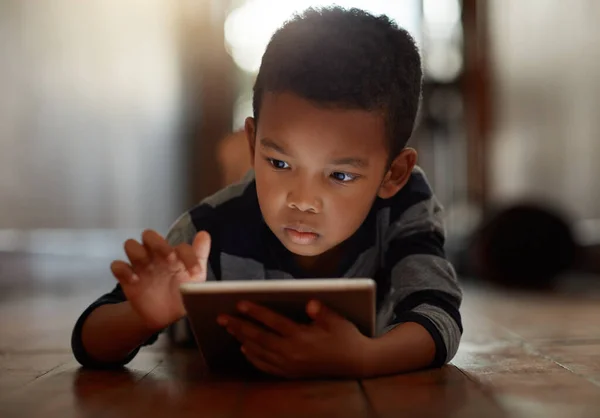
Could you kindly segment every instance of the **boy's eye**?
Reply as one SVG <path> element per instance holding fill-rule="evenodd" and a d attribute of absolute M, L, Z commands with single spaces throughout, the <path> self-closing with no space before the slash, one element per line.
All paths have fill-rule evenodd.
<path fill-rule="evenodd" d="M 268 158 L 267 160 L 274 168 L 279 169 L 285 169 L 289 168 L 289 165 L 284 161 L 271 158 Z"/>
<path fill-rule="evenodd" d="M 341 172 L 333 172 L 331 175 L 334 179 L 335 180 L 339 182 L 350 182 L 356 179 L 358 177 L 352 174 Z"/>

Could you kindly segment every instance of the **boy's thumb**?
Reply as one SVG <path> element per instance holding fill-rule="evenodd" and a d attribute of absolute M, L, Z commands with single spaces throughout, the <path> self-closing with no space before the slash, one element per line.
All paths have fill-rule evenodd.
<path fill-rule="evenodd" d="M 196 234 L 192 246 L 197 257 L 203 269 L 205 269 L 208 258 L 210 253 L 211 243 L 211 238 L 208 232 L 204 231 L 201 231 Z"/>

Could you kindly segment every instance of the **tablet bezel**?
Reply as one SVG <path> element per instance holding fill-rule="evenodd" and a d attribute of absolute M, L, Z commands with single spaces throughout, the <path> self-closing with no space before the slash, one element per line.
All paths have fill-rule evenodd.
<path fill-rule="evenodd" d="M 348 279 L 342 279 L 295 279 L 289 280 L 285 279 L 281 280 L 239 280 L 196 282 L 187 282 L 180 284 L 180 290 L 183 294 L 206 293 L 230 293 L 253 292 L 281 292 L 325 291 L 346 290 L 375 289 L 375 284 L 374 280 L 366 278 Z"/>

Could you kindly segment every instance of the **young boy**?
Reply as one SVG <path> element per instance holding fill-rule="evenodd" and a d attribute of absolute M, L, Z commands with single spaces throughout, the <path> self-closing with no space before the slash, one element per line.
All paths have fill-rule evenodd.
<path fill-rule="evenodd" d="M 378 320 L 386 325 L 377 338 L 365 338 L 350 322 L 313 300 L 306 306 L 312 325 L 299 325 L 259 306 L 241 303 L 238 309 L 266 325 L 269 330 L 228 316 L 218 321 L 241 342 L 244 355 L 258 370 L 284 377 L 339 377 L 360 378 L 440 366 L 453 359 L 463 331 L 459 312 L 462 296 L 452 265 L 444 258 L 444 235 L 441 210 L 416 162 L 416 151 L 405 146 L 412 132 L 420 98 L 422 77 L 420 56 L 412 38 L 383 16 L 376 17 L 359 10 L 311 9 L 287 22 L 272 38 L 266 50 L 254 88 L 253 117 L 246 119 L 245 132 L 250 147 L 253 168 L 243 181 L 222 190 L 179 217 L 165 238 L 153 231 L 144 231 L 141 242 L 129 239 L 124 245 L 129 262 L 115 261 L 110 268 L 119 283 L 113 291 L 99 298 L 81 315 L 73 330 L 72 347 L 77 360 L 86 367 L 112 367 L 127 364 L 143 345 L 154 343 L 160 331 L 186 316 L 177 286 L 184 281 L 370 277 L 376 280 Z"/>

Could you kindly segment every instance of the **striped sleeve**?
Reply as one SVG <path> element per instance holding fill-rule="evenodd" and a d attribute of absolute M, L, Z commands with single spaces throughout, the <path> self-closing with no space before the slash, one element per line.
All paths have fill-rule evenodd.
<path fill-rule="evenodd" d="M 456 353 L 463 332 L 461 316 L 459 310 L 462 300 L 462 293 L 453 267 L 444 254 L 445 233 L 442 218 L 442 208 L 431 193 L 413 204 L 396 219 L 391 222 L 386 235 L 385 263 L 390 287 L 382 313 L 386 331 L 401 323 L 408 322 L 415 322 L 421 325 L 431 334 L 436 346 L 436 353 L 432 367 L 438 367 L 450 361 Z"/>

